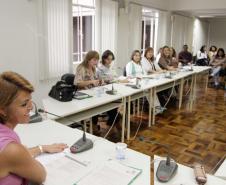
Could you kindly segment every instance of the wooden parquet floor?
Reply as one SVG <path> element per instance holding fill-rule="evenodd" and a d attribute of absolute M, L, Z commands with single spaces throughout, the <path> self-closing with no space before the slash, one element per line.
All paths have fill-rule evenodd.
<path fill-rule="evenodd" d="M 131 136 L 133 136 L 139 124 L 140 120 L 142 120 L 142 125 L 138 133 L 137 138 L 140 136 L 144 136 L 145 138 L 160 142 L 160 143 L 169 145 L 171 156 L 179 163 L 190 166 L 197 162 L 204 165 L 206 172 L 210 172 L 226 153 L 226 100 L 224 96 L 224 90 L 219 90 L 208 88 L 207 92 L 204 91 L 204 81 L 197 84 L 196 100 L 193 108 L 193 112 L 189 112 L 187 107 L 188 103 L 188 97 L 184 97 L 183 106 L 180 111 L 178 110 L 176 101 L 172 102 L 164 113 L 156 116 L 156 124 L 150 128 L 147 127 L 148 114 L 144 113 L 140 116 L 136 116 L 132 118 L 132 131 Z M 132 141 L 127 141 L 128 147 L 137 151 L 150 155 L 156 154 L 165 157 L 166 153 L 163 147 L 153 144 L 143 142 L 136 139 Z"/>

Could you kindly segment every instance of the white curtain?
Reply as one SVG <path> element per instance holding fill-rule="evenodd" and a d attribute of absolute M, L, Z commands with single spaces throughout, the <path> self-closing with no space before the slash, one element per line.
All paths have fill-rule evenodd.
<path fill-rule="evenodd" d="M 72 38 L 72 5 L 71 0 L 40 0 L 39 13 L 40 11 L 39 20 L 39 30 L 41 34 L 39 38 L 39 62 L 40 80 L 47 80 L 59 77 L 64 74 L 72 71 L 72 46 L 71 42 Z"/>
<path fill-rule="evenodd" d="M 156 50 L 154 51 L 156 55 L 159 49 L 160 48 L 166 45 L 169 45 L 170 41 L 170 32 L 171 28 L 170 21 L 170 13 L 168 12 L 163 11 L 159 11 L 158 28 L 157 41 Z"/>
<path fill-rule="evenodd" d="M 136 49 L 140 50 L 141 48 L 141 44 L 142 20 L 142 6 L 134 4 L 130 4 L 129 7 L 129 46 L 129 56 L 131 55 L 132 51 Z"/>
<path fill-rule="evenodd" d="M 101 7 L 101 52 L 103 52 L 108 49 L 112 51 L 112 52 L 116 54 L 117 38 L 117 34 L 118 16 L 118 2 L 110 0 L 102 0 Z"/>
<path fill-rule="evenodd" d="M 207 45 L 208 41 L 209 24 L 208 22 L 199 20 L 200 19 L 195 19 L 194 24 L 193 41 L 193 52 L 195 56 L 198 50 L 200 50 L 201 46 L 203 45 Z"/>
<path fill-rule="evenodd" d="M 181 51 L 184 44 L 187 44 L 189 48 L 189 50 L 192 50 L 193 31 L 194 26 L 193 25 L 194 23 L 193 18 L 183 16 L 179 15 L 172 15 L 172 20 L 171 18 L 172 24 L 172 32 L 171 37 L 172 35 L 171 42 L 171 46 L 173 46 L 177 52 L 177 53 Z"/>

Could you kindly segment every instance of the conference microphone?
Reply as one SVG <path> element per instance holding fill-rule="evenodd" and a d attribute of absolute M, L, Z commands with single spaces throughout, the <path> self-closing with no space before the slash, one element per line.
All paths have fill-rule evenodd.
<path fill-rule="evenodd" d="M 107 90 L 106 93 L 107 94 L 112 95 L 116 95 L 117 94 L 117 90 L 114 89 L 113 82 L 112 84 L 112 89 L 111 90 Z"/>
<path fill-rule="evenodd" d="M 57 117 L 60 118 L 71 121 L 73 121 L 74 123 L 71 124 L 75 124 L 81 127 L 83 131 L 83 135 L 82 138 L 81 138 L 73 144 L 70 148 L 71 153 L 78 153 L 83 152 L 92 148 L 93 148 L 93 142 L 92 140 L 87 138 L 86 135 L 86 133 L 83 125 L 79 123 L 77 123 L 72 120 L 68 119 L 63 117 L 49 112 L 42 109 L 38 109 L 38 112 L 42 113 L 46 113 Z"/>
<path fill-rule="evenodd" d="M 35 114 L 31 116 L 30 115 L 30 119 L 29 123 L 34 123 L 41 122 L 42 121 L 42 117 L 39 113 L 36 105 L 32 100 L 32 104 L 34 105 L 35 109 Z"/>
<path fill-rule="evenodd" d="M 169 150 L 169 146 L 164 144 L 162 144 L 156 141 L 152 141 L 147 139 L 144 138 L 146 137 L 140 136 L 139 139 L 139 141 L 145 142 L 158 145 L 162 147 L 167 150 L 167 155 L 166 160 L 161 160 L 157 169 L 156 176 L 158 180 L 158 181 L 163 182 L 167 182 L 173 178 L 177 171 L 178 167 L 177 163 L 173 161 L 171 161 L 169 154 L 170 154 Z"/>

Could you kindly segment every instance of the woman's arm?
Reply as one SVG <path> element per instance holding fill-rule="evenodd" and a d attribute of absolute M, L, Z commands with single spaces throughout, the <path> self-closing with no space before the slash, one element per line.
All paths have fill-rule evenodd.
<path fill-rule="evenodd" d="M 100 80 L 90 80 L 88 81 L 77 81 L 76 84 L 79 88 L 85 88 L 90 85 L 99 86 L 100 84 Z"/>
<path fill-rule="evenodd" d="M 28 150 L 23 146 L 19 144 L 13 143 L 9 143 L 6 147 L 2 152 L 3 155 L 5 155 L 5 160 L 4 160 L 8 175 L 10 173 L 11 173 L 15 174 L 32 182 L 40 184 L 45 181 L 46 176 L 46 172 L 43 166 L 31 156 Z"/>
<path fill-rule="evenodd" d="M 28 150 L 32 157 L 35 157 L 43 153 L 55 153 L 62 152 L 65 148 L 69 147 L 65 144 L 61 143 L 58 144 L 44 145 L 37 146 L 32 148 L 29 148 Z"/>

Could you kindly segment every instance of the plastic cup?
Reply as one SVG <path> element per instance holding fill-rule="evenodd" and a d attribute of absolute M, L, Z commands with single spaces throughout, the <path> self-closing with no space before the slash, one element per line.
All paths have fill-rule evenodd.
<path fill-rule="evenodd" d="M 116 143 L 116 159 L 120 160 L 124 160 L 126 158 L 126 154 L 127 144 L 119 142 L 120 143 Z"/>

